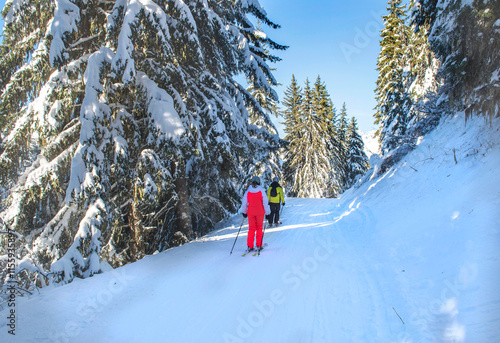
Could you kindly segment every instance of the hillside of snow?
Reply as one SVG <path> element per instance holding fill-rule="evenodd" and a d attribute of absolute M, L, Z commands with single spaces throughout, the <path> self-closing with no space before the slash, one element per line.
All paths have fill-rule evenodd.
<path fill-rule="evenodd" d="M 288 199 L 282 215 L 283 225 L 265 231 L 264 239 L 269 245 L 260 256 L 240 256 L 244 250 L 247 226 L 245 220 L 232 256 L 229 254 L 243 218 L 235 216 L 220 224 L 214 232 L 188 244 L 151 256 L 132 264 L 60 287 L 49 287 L 28 298 L 16 298 L 15 337 L 8 333 L 9 308 L 0 312 L 0 342 L 257 342 L 262 343 L 355 342 L 496 342 L 500 337 L 500 293 L 497 288 L 500 283 L 500 183 L 497 178 L 500 162 L 500 122 L 497 118 L 491 125 L 473 117 L 466 125 L 463 114 L 444 120 L 434 131 L 420 140 L 418 147 L 395 166 L 379 177 L 345 193 L 341 199 Z"/>

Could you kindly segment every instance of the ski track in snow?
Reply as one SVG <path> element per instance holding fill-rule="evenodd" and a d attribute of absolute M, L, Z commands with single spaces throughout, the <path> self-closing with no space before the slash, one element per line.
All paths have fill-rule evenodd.
<path fill-rule="evenodd" d="M 0 342 L 142 342 L 243 342 L 248 343 L 387 342 L 409 343 L 432 342 L 496 342 L 500 336 L 500 296 L 496 287 L 500 282 L 500 215 L 500 186 L 498 182 L 500 151 L 498 129 L 489 131 L 486 123 L 481 127 L 480 119 L 464 132 L 462 116 L 449 119 L 423 140 L 417 149 L 378 179 L 346 192 L 341 199 L 287 199 L 280 226 L 266 230 L 263 240 L 270 245 L 258 256 L 241 256 L 246 247 L 247 224 L 245 220 L 232 255 L 229 254 L 243 218 L 237 215 L 220 224 L 214 232 L 188 244 L 151 256 L 123 267 L 60 287 L 43 288 L 40 295 L 16 299 L 16 337 L 7 333 L 7 308 L 0 311 Z M 481 144 L 475 143 L 480 135 Z"/>

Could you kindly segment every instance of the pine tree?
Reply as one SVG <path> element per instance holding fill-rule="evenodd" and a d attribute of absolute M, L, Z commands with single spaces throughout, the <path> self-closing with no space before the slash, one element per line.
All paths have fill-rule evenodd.
<path fill-rule="evenodd" d="M 328 122 L 328 138 L 329 136 L 328 148 L 330 152 L 331 164 L 330 181 L 328 193 L 328 197 L 336 197 L 342 192 L 343 168 L 345 161 L 345 152 L 344 143 L 341 138 L 338 126 L 340 118 L 338 118 L 336 109 L 332 102 L 331 106 L 332 110 L 330 118 Z"/>
<path fill-rule="evenodd" d="M 283 169 L 284 178 L 286 187 L 289 189 L 293 183 L 294 176 L 294 169 L 289 162 L 291 161 L 292 157 L 290 151 L 294 151 L 300 142 L 301 136 L 299 129 L 302 118 L 301 117 L 302 95 L 302 90 L 293 74 L 290 85 L 286 89 L 284 93 L 283 103 L 284 107 L 282 114 L 284 118 L 285 131 L 286 135 L 284 139 L 287 143 L 287 147 Z"/>
<path fill-rule="evenodd" d="M 313 105 L 319 120 L 322 124 L 323 130 L 321 137 L 325 140 L 326 148 L 330 165 L 325 192 L 325 197 L 334 197 L 338 195 L 341 190 L 343 158 L 344 149 L 336 127 L 336 116 L 335 109 L 330 96 L 326 89 L 326 85 L 321 80 L 319 75 L 314 85 L 314 90 Z"/>
<path fill-rule="evenodd" d="M 479 114 L 491 118 L 500 115 L 498 100 L 500 96 L 500 79 L 491 75 L 498 75 L 498 65 L 500 65 L 500 34 L 498 17 L 500 19 L 500 2 L 481 0 L 470 2 L 452 0 L 445 3 L 437 9 L 432 3 L 427 6 L 421 6 L 416 12 L 414 21 L 418 24 L 429 23 L 429 41 L 433 51 L 442 63 L 440 71 L 445 83 L 441 89 L 441 96 L 449 101 L 451 107 L 458 111 L 465 111 L 467 118 L 473 114 Z"/>
<path fill-rule="evenodd" d="M 273 123 L 268 119 L 272 116 L 279 117 L 280 114 L 276 99 L 270 93 L 255 87 L 251 82 L 247 89 L 259 106 L 248 106 L 249 118 L 249 122 L 255 130 L 251 130 L 257 144 L 251 144 L 249 153 L 252 157 L 245 160 L 246 163 L 240 166 L 240 171 L 242 172 L 241 179 L 245 180 L 239 193 L 242 193 L 246 190 L 246 186 L 250 182 L 250 178 L 254 175 L 259 175 L 263 186 L 272 182 L 273 177 L 277 176 L 281 178 L 282 174 L 281 157 L 285 142 L 280 139 L 276 128 Z M 263 48 L 268 54 L 267 44 L 263 43 Z M 264 34 L 259 28 L 258 34 L 262 35 Z M 268 143 L 263 146 L 262 141 Z"/>
<path fill-rule="evenodd" d="M 247 90 L 255 98 L 261 109 L 254 107 L 249 107 L 249 122 L 253 130 L 249 131 L 254 139 L 255 144 L 250 143 L 248 152 L 251 158 L 246 159 L 240 167 L 242 173 L 241 178 L 246 181 L 242 183 L 242 188 L 239 193 L 244 193 L 252 175 L 259 175 L 263 186 L 271 183 L 274 176 L 281 177 L 281 167 L 280 163 L 281 159 L 280 155 L 283 149 L 284 141 L 280 139 L 276 128 L 270 120 L 270 116 L 278 116 L 279 112 L 278 107 L 275 100 L 267 93 L 250 85 Z M 255 111 L 264 111 L 264 115 Z"/>
<path fill-rule="evenodd" d="M 377 90 L 376 123 L 380 125 L 378 132 L 383 155 L 399 148 L 397 155 L 403 154 L 413 148 L 417 138 L 432 129 L 438 122 L 443 106 L 438 104 L 439 98 L 437 94 L 440 84 L 438 73 L 439 61 L 434 57 L 427 39 L 427 28 L 435 16 L 432 12 L 435 5 L 432 1 L 423 3 L 425 10 L 411 2 L 409 7 L 418 18 L 413 20 L 413 27 L 405 25 L 406 13 L 405 6 L 401 6 L 401 1 L 389 1 L 388 15 L 384 16 L 385 27 L 382 33 L 381 50 L 378 61 L 379 77 L 377 81 Z"/>
<path fill-rule="evenodd" d="M 412 103 L 406 88 L 405 71 L 405 48 L 408 35 L 408 28 L 404 23 L 406 10 L 404 5 L 401 5 L 402 0 L 389 0 L 387 9 L 389 13 L 383 17 L 385 26 L 381 34 L 381 49 L 377 64 L 377 68 L 379 75 L 377 82 L 376 94 L 377 106 L 376 104 L 375 123 L 381 125 L 377 133 L 381 143 L 381 149 L 382 153 L 386 153 L 398 147 L 403 141 L 406 134 L 407 124 L 408 123 L 407 112 Z"/>
<path fill-rule="evenodd" d="M 355 184 L 360 177 L 365 174 L 369 166 L 368 159 L 364 151 L 364 144 L 362 138 L 358 132 L 357 122 L 355 118 L 356 117 L 352 117 L 348 127 L 347 136 L 347 152 L 346 161 L 347 171 L 346 184 L 346 188 L 350 188 L 351 186 Z"/>
<path fill-rule="evenodd" d="M 248 16 L 252 15 L 271 28 L 280 27 L 269 20 L 257 0 L 232 2 L 160 0 L 155 2 L 58 2 L 57 8 L 49 0 L 36 0 L 20 7 L 9 2 L 3 11 L 5 26 L 0 59 L 0 114 L 3 139 L 0 150 L 0 188 L 10 196 L 4 198 L 0 209 L 7 224 L 22 236 L 25 244 L 18 247 L 17 256 L 30 261 L 43 273 L 52 272 L 53 279 L 68 282 L 75 277 L 91 276 L 111 266 L 118 266 L 190 239 L 196 234 L 207 232 L 216 222 L 235 210 L 239 201 L 239 167 L 249 159 L 248 147 L 260 145 L 271 150 L 279 145 L 270 126 L 251 126 L 247 108 L 255 108 L 254 113 L 266 123 L 271 123 L 269 116 L 247 90 L 233 78 L 243 72 L 253 85 L 277 101 L 273 87 L 277 85 L 268 63 L 280 60 L 261 47 L 265 44 L 270 49 L 285 49 L 254 27 Z"/>
<path fill-rule="evenodd" d="M 444 108 L 439 109 L 438 98 L 438 91 L 441 84 L 441 79 L 438 73 L 440 64 L 431 49 L 427 39 L 428 31 L 428 24 L 424 24 L 417 26 L 413 24 L 412 29 L 408 31 L 408 37 L 405 52 L 406 59 L 405 64 L 407 71 L 405 77 L 406 88 L 410 98 L 410 105 L 407 112 L 407 141 L 412 142 L 430 130 L 435 127 Z"/>
<path fill-rule="evenodd" d="M 289 151 L 287 157 L 287 162 L 292 173 L 292 182 L 289 187 L 289 194 L 299 197 L 312 197 L 317 198 L 325 196 L 327 188 L 329 172 L 331 167 L 330 164 L 329 152 L 327 148 L 327 124 L 323 117 L 317 113 L 323 110 L 319 105 L 320 101 L 317 95 L 319 93 L 311 89 L 309 81 L 307 80 L 304 88 L 300 110 L 301 117 L 293 129 L 296 134 L 290 144 Z M 320 89 L 322 86 L 319 78 L 315 89 Z"/>
<path fill-rule="evenodd" d="M 292 76 L 292 81 L 285 92 L 284 105 L 286 106 L 283 112 L 287 135 L 284 139 L 289 143 L 285 161 L 285 169 L 287 173 L 288 195 L 300 197 L 335 197 L 349 187 L 358 176 L 366 171 L 367 159 L 363 151 L 363 143 L 357 131 L 357 124 L 348 124 L 346 103 L 343 104 L 338 121 L 335 108 L 325 85 L 319 75 L 312 89 L 307 79 L 303 92 L 298 85 L 296 79 Z M 351 171 L 350 163 L 354 164 Z M 360 147 L 362 152 L 357 152 Z"/>
<path fill-rule="evenodd" d="M 336 168 L 338 181 L 340 188 L 340 192 L 342 192 L 347 188 L 348 178 L 348 138 L 348 126 L 349 124 L 347 120 L 348 117 L 347 112 L 347 108 L 344 102 L 340 112 L 340 115 L 336 132 L 336 136 L 338 141 L 339 158 L 340 162 Z"/>

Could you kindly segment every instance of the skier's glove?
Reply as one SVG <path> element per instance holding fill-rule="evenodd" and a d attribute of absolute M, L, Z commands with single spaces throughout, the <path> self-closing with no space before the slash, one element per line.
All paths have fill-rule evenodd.
<path fill-rule="evenodd" d="M 283 201 L 283 206 L 284 208 L 285 204 Z"/>
<path fill-rule="evenodd" d="M 243 217 L 246 218 L 247 218 L 247 214 L 246 213 L 242 213 Z"/>

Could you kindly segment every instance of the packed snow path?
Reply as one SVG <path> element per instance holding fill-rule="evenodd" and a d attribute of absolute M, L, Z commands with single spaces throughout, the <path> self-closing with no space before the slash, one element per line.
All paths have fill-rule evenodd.
<path fill-rule="evenodd" d="M 258 256 L 241 256 L 246 247 L 246 221 L 231 256 L 230 251 L 243 218 L 238 214 L 223 223 L 211 234 L 188 244 L 151 256 L 132 264 L 60 287 L 43 289 L 40 295 L 16 299 L 15 336 L 8 334 L 8 309 L 0 310 L 0 342 L 180 342 L 243 342 L 268 343 L 367 342 L 497 342 L 500 336 L 500 293 L 497 288 L 500 283 L 500 185 L 498 178 L 500 151 L 498 121 L 489 127 L 478 120 L 465 131 L 463 117 L 458 116 L 448 120 L 420 142 L 419 147 L 386 173 L 348 192 L 340 199 L 287 199 L 280 227 L 266 230 L 263 240 L 270 245 Z"/>
<path fill-rule="evenodd" d="M 35 335 L 30 339 L 37 341 L 105 342 L 301 342 L 382 341 L 402 324 L 385 298 L 391 294 L 384 292 L 383 278 L 366 255 L 359 254 L 365 249 L 351 229 L 364 223 L 357 221 L 340 225 L 340 216 L 335 210 L 337 200 L 289 199 L 282 215 L 283 225 L 266 230 L 264 239 L 269 245 L 259 256 L 241 256 L 246 246 L 246 219 L 233 254 L 229 253 L 243 217 L 237 215 L 227 227 L 197 241 L 145 259 L 114 271 L 43 293 L 31 301 L 29 313 L 21 305 L 19 312 L 18 335 L 23 338 L 27 327 Z"/>

